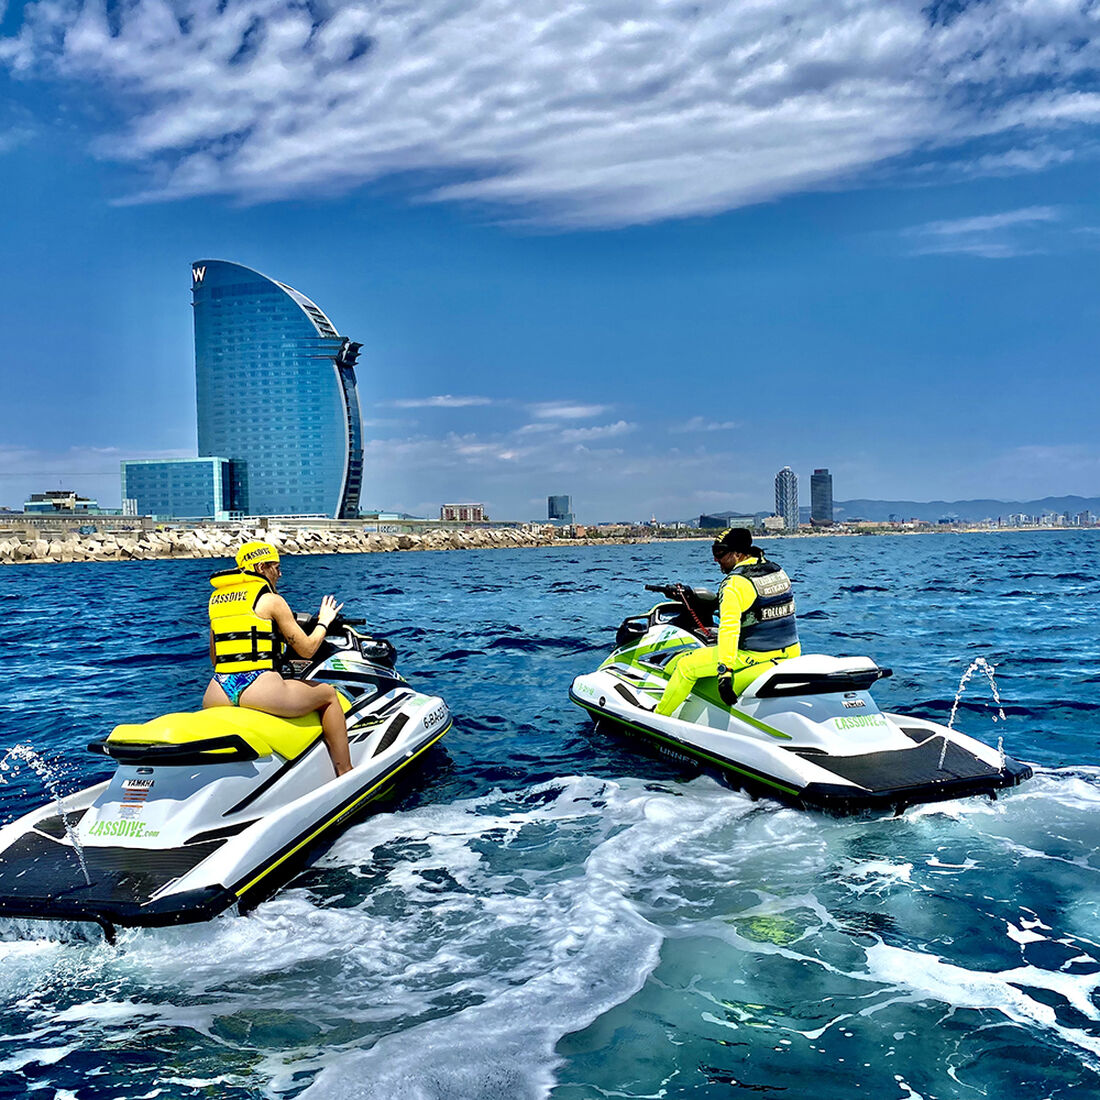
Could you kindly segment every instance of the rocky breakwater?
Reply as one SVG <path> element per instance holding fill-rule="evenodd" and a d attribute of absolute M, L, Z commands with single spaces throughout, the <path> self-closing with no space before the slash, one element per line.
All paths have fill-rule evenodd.
<path fill-rule="evenodd" d="M 161 529 L 148 531 L 23 537 L 14 535 L 0 536 L 0 564 L 138 560 L 172 558 L 231 558 L 239 544 L 250 539 L 266 540 L 288 554 L 362 553 L 396 551 L 501 548 L 545 546 L 557 542 L 552 529 L 484 528 L 454 529 L 432 529 L 416 534 L 380 534 L 359 529 L 313 528 L 305 527 L 258 529 L 250 527 L 202 527 L 191 529 Z"/>

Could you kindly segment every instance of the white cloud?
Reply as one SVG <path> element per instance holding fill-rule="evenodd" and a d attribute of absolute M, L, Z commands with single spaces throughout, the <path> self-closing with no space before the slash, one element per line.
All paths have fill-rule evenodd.
<path fill-rule="evenodd" d="M 391 406 L 401 408 L 459 408 L 490 405 L 494 403 L 492 398 L 477 396 L 458 396 L 445 394 L 419 398 L 397 399 L 387 403 Z"/>
<path fill-rule="evenodd" d="M 678 433 L 690 433 L 737 430 L 743 426 L 740 422 L 732 421 L 714 421 L 697 415 L 684 422 L 672 425 L 667 429 L 671 432 Z"/>
<path fill-rule="evenodd" d="M 997 171 L 1012 165 L 1013 150 L 1047 145 L 1038 160 L 1018 155 L 1015 168 L 1031 171 L 1074 151 L 1081 128 L 1100 123 L 1100 95 L 1081 90 L 1100 67 L 1100 9 L 1095 0 L 1010 0 L 964 5 L 908 0 L 633 0 L 600 0 L 564 5 L 552 0 L 389 0 L 316 0 L 136 0 L 126 5 L 39 0 L 27 4 L 18 31 L 0 42 L 0 61 L 24 78 L 62 79 L 100 99 L 107 92 L 124 120 L 97 143 L 101 155 L 138 164 L 149 172 L 148 198 L 218 193 L 260 200 L 344 190 L 397 173 L 419 173 L 425 197 L 515 204 L 539 219 L 577 225 L 617 225 L 719 211 L 845 180 L 903 154 L 910 159 L 966 147 L 960 158 L 981 162 L 983 139 L 998 138 Z"/>
<path fill-rule="evenodd" d="M 563 442 L 569 443 L 586 442 L 615 437 L 632 432 L 637 429 L 637 425 L 621 420 L 610 424 L 585 428 L 563 430 L 560 437 Z"/>
<path fill-rule="evenodd" d="M 529 410 L 536 418 L 558 420 L 587 419 L 600 415 L 608 410 L 608 406 L 604 405 L 561 402 L 546 402 L 530 405 Z"/>
<path fill-rule="evenodd" d="M 1030 231 L 1040 227 L 1047 227 L 1062 220 L 1064 214 L 1058 207 L 1036 206 L 992 214 L 932 222 L 906 230 L 904 235 L 914 241 L 913 250 L 916 254 L 936 254 L 963 253 L 991 259 L 1009 258 L 1040 251 L 1042 247 Z"/>

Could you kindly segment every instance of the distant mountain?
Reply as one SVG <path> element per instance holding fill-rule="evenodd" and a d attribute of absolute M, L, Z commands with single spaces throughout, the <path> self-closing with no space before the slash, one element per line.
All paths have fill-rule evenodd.
<path fill-rule="evenodd" d="M 839 521 L 859 519 L 888 521 L 892 516 L 900 521 L 915 519 L 935 522 L 944 517 L 956 518 L 962 521 L 978 521 L 989 518 L 1005 517 L 1016 512 L 1036 516 L 1051 512 L 1076 514 L 1087 510 L 1100 515 L 1100 497 L 1086 498 L 1072 495 L 1025 501 L 1007 501 L 988 499 L 919 502 L 902 500 L 877 500 L 865 499 L 834 501 L 834 520 Z M 809 508 L 799 510 L 805 512 L 808 521 Z"/>

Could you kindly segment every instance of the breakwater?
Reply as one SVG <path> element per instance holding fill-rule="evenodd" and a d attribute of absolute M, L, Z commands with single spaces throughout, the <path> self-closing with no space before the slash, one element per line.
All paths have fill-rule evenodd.
<path fill-rule="evenodd" d="M 0 536 L 0 564 L 53 562 L 114 561 L 178 558 L 230 557 L 243 541 L 258 539 L 272 543 L 283 552 L 293 554 L 327 554 L 433 550 L 538 547 L 560 542 L 553 528 L 482 528 L 434 529 L 419 533 L 386 534 L 357 529 L 328 529 L 303 526 L 266 528 L 210 526 L 187 529 L 168 528 L 136 531 L 107 531 L 87 534 L 69 533 Z"/>

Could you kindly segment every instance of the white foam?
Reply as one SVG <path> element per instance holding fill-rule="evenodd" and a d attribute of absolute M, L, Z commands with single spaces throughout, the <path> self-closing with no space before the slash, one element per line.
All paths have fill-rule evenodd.
<path fill-rule="evenodd" d="M 706 780 L 693 787 L 691 796 L 647 791 L 637 782 L 612 783 L 573 777 L 532 789 L 532 793 L 555 791 L 554 799 L 531 808 L 490 814 L 494 796 L 431 811 L 420 835 L 436 854 L 447 857 L 447 870 L 462 884 L 472 874 L 479 878 L 481 939 L 495 929 L 521 927 L 530 941 L 524 959 L 511 962 L 490 978 L 483 970 L 478 985 L 486 1000 L 377 1042 L 371 1049 L 332 1059 L 302 1099 L 337 1095 L 357 1100 L 375 1097 L 508 1097 L 517 1100 L 546 1096 L 554 1082 L 555 1045 L 562 1036 L 582 1028 L 639 990 L 658 960 L 662 933 L 641 915 L 632 893 L 652 884 L 651 869 L 689 844 L 693 834 L 721 829 L 751 806 Z M 468 845 L 494 836 L 501 845 L 516 840 L 524 826 L 554 822 L 564 834 L 555 843 L 563 846 L 584 840 L 584 828 L 571 832 L 570 821 L 593 831 L 584 857 L 547 875 L 522 872 L 535 893 L 524 898 L 501 890 L 517 871 L 487 879 L 486 858 L 471 859 Z M 418 866 L 416 860 L 389 878 L 409 890 Z M 408 837 L 410 821 L 392 823 Z"/>
<path fill-rule="evenodd" d="M 18 1072 L 29 1064 L 48 1065 L 55 1064 L 75 1051 L 76 1047 L 72 1045 L 63 1045 L 55 1047 L 31 1047 L 23 1049 L 18 1053 L 0 1063 L 0 1072 Z"/>
<path fill-rule="evenodd" d="M 880 943 L 867 948 L 868 976 L 918 999 L 931 998 L 953 1009 L 961 1008 L 995 1010 L 1016 1023 L 1053 1032 L 1066 1042 L 1093 1056 L 1092 1067 L 1100 1069 L 1100 1037 L 1060 1024 L 1053 1008 L 1025 992 L 1020 986 L 1043 989 L 1059 994 L 1087 1019 L 1100 1020 L 1100 1015 L 1091 997 L 1100 987 L 1100 974 L 1072 975 L 1025 966 L 1000 972 L 967 969 L 944 961 L 937 956 Z"/>

